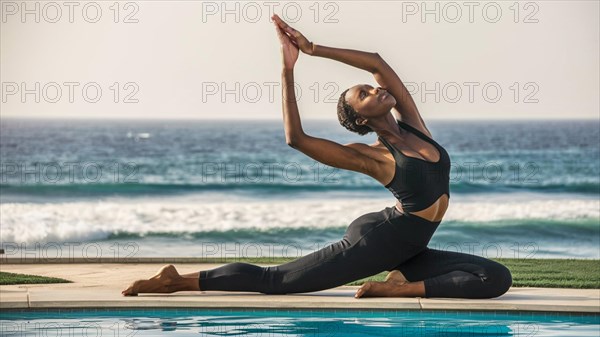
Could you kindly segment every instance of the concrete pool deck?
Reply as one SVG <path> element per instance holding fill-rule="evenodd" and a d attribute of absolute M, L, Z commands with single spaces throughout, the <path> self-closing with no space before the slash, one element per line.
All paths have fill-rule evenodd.
<path fill-rule="evenodd" d="M 513 287 L 502 296 L 490 299 L 418 298 L 369 298 L 355 299 L 354 295 L 359 286 L 343 286 L 324 291 L 299 294 L 277 295 L 243 292 L 180 292 L 172 294 L 141 294 L 136 297 L 123 297 L 119 292 L 135 279 L 147 278 L 155 274 L 166 263 L 116 263 L 14 264 L 2 263 L 0 271 L 63 278 L 74 282 L 59 284 L 16 285 L 0 286 L 0 309 L 19 308 L 95 308 L 112 307 L 143 308 L 166 307 L 207 308 L 247 308 L 294 309 L 343 309 L 456 310 L 573 312 L 600 313 L 600 289 L 580 289 Z M 223 264 L 174 263 L 181 274 L 218 267 Z"/>

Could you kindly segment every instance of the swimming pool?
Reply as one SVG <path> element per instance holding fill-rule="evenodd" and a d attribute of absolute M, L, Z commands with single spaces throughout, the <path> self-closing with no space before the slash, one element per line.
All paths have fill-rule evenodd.
<path fill-rule="evenodd" d="M 600 314 L 589 314 L 493 311 L 488 312 L 424 310 L 382 311 L 318 310 L 268 310 L 264 309 L 248 310 L 225 309 L 221 310 L 191 309 L 62 309 L 40 310 L 0 310 L 0 332 L 2 336 L 175 336 L 221 336 L 225 335 L 252 336 L 460 336 L 597 336 L 600 330 Z"/>

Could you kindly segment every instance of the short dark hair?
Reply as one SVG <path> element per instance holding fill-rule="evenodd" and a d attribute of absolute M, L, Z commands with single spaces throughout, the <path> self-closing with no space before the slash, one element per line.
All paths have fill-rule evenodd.
<path fill-rule="evenodd" d="M 367 134 L 374 131 L 368 126 L 366 125 L 357 125 L 355 122 L 358 117 L 360 117 L 356 111 L 351 105 L 347 103 L 345 99 L 345 94 L 349 91 L 350 87 L 343 92 L 341 94 L 338 101 L 337 110 L 337 114 L 340 124 L 350 131 L 363 135 Z"/>

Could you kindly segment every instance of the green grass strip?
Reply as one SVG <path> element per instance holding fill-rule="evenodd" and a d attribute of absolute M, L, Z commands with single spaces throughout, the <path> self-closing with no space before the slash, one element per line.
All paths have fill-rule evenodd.
<path fill-rule="evenodd" d="M 559 288 L 600 289 L 600 259 L 537 259 L 491 258 L 489 259 L 503 264 L 511 271 L 513 279 L 513 287 L 536 287 Z M 58 278 L 47 277 L 0 272 L 0 285 L 19 284 L 69 283 L 70 281 Z M 224 264 L 234 262 L 242 262 L 256 264 L 281 264 L 295 260 L 291 258 L 280 257 L 272 258 L 266 258 L 205 258 L 195 259 L 193 263 L 209 263 Z M 361 285 L 366 281 L 383 281 L 388 273 L 383 272 L 367 278 L 348 283 L 347 285 Z"/>
<path fill-rule="evenodd" d="M 29 284 L 39 284 L 62 283 L 71 283 L 71 281 L 59 278 L 39 276 L 34 275 L 20 274 L 5 272 L 0 272 L 0 285 L 6 285 Z"/>

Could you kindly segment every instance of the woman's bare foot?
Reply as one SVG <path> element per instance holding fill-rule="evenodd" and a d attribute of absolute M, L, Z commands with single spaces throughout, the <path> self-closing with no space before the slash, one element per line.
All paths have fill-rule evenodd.
<path fill-rule="evenodd" d="M 138 293 L 170 293 L 188 289 L 184 289 L 185 280 L 181 277 L 173 265 L 167 265 L 162 267 L 156 275 L 147 280 L 138 280 L 134 282 L 126 289 L 122 291 L 122 295 L 127 296 L 137 296 Z"/>
<path fill-rule="evenodd" d="M 424 286 L 422 281 L 414 282 L 409 282 L 397 269 L 388 274 L 384 282 L 370 281 L 366 282 L 363 286 L 360 287 L 355 295 L 355 298 L 368 297 L 407 297 L 424 296 Z"/>
<path fill-rule="evenodd" d="M 407 283 L 408 281 L 404 276 L 399 270 L 391 270 L 393 271 L 389 272 L 385 279 L 385 282 L 390 281 L 400 283 Z"/>

